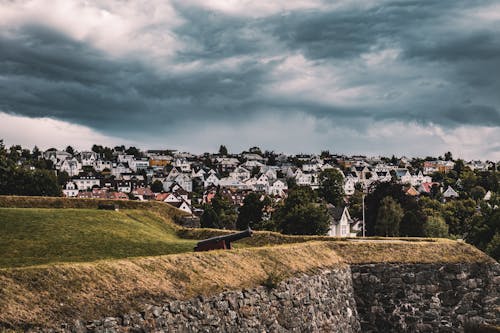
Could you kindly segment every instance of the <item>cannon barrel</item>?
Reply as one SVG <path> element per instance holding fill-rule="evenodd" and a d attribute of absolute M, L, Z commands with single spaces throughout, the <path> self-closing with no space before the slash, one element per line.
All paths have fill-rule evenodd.
<path fill-rule="evenodd" d="M 194 250 L 197 251 L 204 251 L 218 249 L 231 249 L 231 242 L 239 240 L 247 237 L 251 237 L 253 232 L 250 228 L 240 232 L 227 235 L 213 237 L 208 239 L 203 240 L 198 242 Z"/>

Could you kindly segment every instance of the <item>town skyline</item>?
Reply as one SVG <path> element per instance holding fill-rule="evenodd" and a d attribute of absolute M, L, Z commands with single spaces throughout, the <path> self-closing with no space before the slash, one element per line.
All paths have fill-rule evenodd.
<path fill-rule="evenodd" d="M 412 156 L 436 155 L 448 150 L 465 159 L 500 159 L 500 151 L 499 42 L 500 6 L 493 0 L 473 1 L 406 2 L 394 1 L 302 1 L 254 2 L 150 1 L 146 7 L 133 2 L 18 0 L 0 4 L 0 134 L 8 144 L 55 146 L 59 141 L 82 148 L 98 141 L 108 145 L 122 144 L 154 148 L 166 145 L 192 152 L 211 151 L 224 141 L 234 152 L 254 144 L 289 153 L 327 149 L 349 154 L 394 154 Z"/>

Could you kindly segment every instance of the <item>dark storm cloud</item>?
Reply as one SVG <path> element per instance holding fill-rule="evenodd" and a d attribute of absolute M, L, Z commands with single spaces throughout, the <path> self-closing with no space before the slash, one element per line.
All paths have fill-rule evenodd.
<path fill-rule="evenodd" d="M 267 113 L 284 115 L 294 112 L 306 113 L 316 118 L 339 122 L 353 128 L 372 120 L 432 123 L 451 128 L 462 125 L 500 126 L 499 104 L 500 42 L 497 23 L 478 22 L 471 28 L 458 22 L 472 10 L 493 3 L 489 1 L 450 1 L 387 1 L 371 7 L 328 10 L 299 10 L 257 18 L 235 16 L 175 2 L 175 11 L 185 22 L 170 32 L 184 45 L 167 64 L 159 65 L 139 57 L 111 57 L 86 43 L 73 40 L 63 31 L 55 31 L 40 25 L 23 26 L 0 33 L 0 110 L 32 117 L 46 116 L 86 125 L 115 135 L 127 133 L 149 133 L 151 129 L 176 130 L 193 123 L 222 121 L 236 123 Z M 267 87 L 287 82 L 289 76 L 277 76 L 274 71 L 288 57 L 302 54 L 316 71 L 325 72 L 335 67 L 343 74 L 336 79 L 341 88 L 374 87 L 375 92 L 360 93 L 358 101 L 321 100 L 298 94 L 276 94 Z M 387 49 L 396 49 L 399 53 L 387 68 L 372 67 L 363 60 L 364 56 Z M 198 62 L 197 70 L 177 71 L 169 67 Z M 317 86 L 305 87 L 320 92 L 332 89 L 328 84 L 318 81 Z M 238 64 L 226 65 L 225 60 L 240 58 Z M 393 66 L 398 68 L 395 73 L 391 72 Z"/>
<path fill-rule="evenodd" d="M 6 111 L 34 117 L 48 116 L 92 126 L 101 130 L 117 132 L 124 131 L 142 131 L 148 127 L 171 126 L 177 122 L 196 118 L 200 121 L 230 116 L 237 117 L 255 102 L 251 97 L 258 82 L 261 82 L 266 67 L 250 61 L 233 71 L 223 69 L 218 71 L 202 70 L 195 73 L 181 75 L 171 73 L 160 75 L 155 68 L 147 66 L 138 61 L 109 59 L 106 55 L 83 43 L 77 42 L 57 32 L 38 26 L 30 26 L 17 31 L 16 38 L 8 38 L 4 36 L 0 39 L 0 48 L 7 51 L 0 53 L 0 70 L 5 79 L 0 82 L 0 108 Z"/>

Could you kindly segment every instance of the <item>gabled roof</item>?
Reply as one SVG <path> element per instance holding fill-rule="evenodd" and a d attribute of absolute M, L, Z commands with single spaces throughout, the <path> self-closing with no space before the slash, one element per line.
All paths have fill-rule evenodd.
<path fill-rule="evenodd" d="M 449 185 L 447 189 L 443 194 L 443 195 L 445 198 L 458 197 L 459 197 L 459 194 L 450 186 Z"/>
<path fill-rule="evenodd" d="M 327 207 L 329 213 L 333 218 L 335 223 L 338 223 L 341 219 L 345 211 L 347 215 L 348 214 L 347 207 L 343 206 L 345 207 L 340 206 L 336 207 L 334 205 L 330 204 L 328 204 Z M 348 217 L 350 217 L 349 214 Z"/>

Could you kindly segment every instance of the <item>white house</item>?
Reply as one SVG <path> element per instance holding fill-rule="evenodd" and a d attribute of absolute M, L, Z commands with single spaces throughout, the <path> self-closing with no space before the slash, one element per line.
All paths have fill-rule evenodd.
<path fill-rule="evenodd" d="M 412 177 L 410 173 L 407 169 L 397 169 L 396 171 L 396 175 L 402 184 L 411 184 L 412 182 Z"/>
<path fill-rule="evenodd" d="M 412 175 L 411 180 L 411 185 L 416 186 L 418 186 L 422 184 L 423 183 L 431 183 L 432 181 L 432 177 L 428 176 L 424 176 L 422 172 L 421 171 L 416 175 Z"/>
<path fill-rule="evenodd" d="M 67 197 L 75 197 L 78 195 L 79 191 L 75 183 L 73 182 L 67 182 L 64 189 L 63 190 L 63 194 Z"/>
<path fill-rule="evenodd" d="M 96 152 L 92 151 L 85 151 L 79 153 L 82 166 L 90 166 L 94 167 L 96 162 L 99 158 L 98 154 Z"/>
<path fill-rule="evenodd" d="M 443 193 L 443 197 L 446 199 L 451 199 L 460 197 L 459 196 L 459 194 L 450 186 L 448 186 L 447 190 Z"/>
<path fill-rule="evenodd" d="M 256 184 L 260 184 L 264 186 L 268 186 L 269 184 L 269 179 L 267 175 L 263 174 L 262 174 L 257 178 L 256 183 Z"/>
<path fill-rule="evenodd" d="M 90 176 L 86 177 L 81 177 L 75 178 L 72 180 L 76 186 L 80 191 L 84 190 L 88 190 L 95 186 L 100 186 L 100 179 L 96 179 L 96 177 Z"/>
<path fill-rule="evenodd" d="M 267 169 L 263 167 L 261 169 L 261 173 L 262 171 L 264 175 L 266 175 L 269 181 L 278 179 L 277 178 L 277 172 L 275 168 L 266 168 L 268 169 L 264 171 L 263 169 Z"/>
<path fill-rule="evenodd" d="M 192 210 L 190 206 L 186 201 L 181 201 L 183 202 L 176 202 L 168 203 L 171 205 L 189 214 L 192 214 Z"/>
<path fill-rule="evenodd" d="M 116 182 L 116 189 L 118 192 L 129 193 L 132 191 L 132 183 L 129 181 L 118 181 L 120 182 Z"/>
<path fill-rule="evenodd" d="M 355 192 L 355 186 L 357 182 L 356 181 L 353 177 L 349 176 L 345 178 L 344 183 L 344 193 L 347 195 L 353 195 Z"/>
<path fill-rule="evenodd" d="M 284 197 L 288 188 L 287 183 L 282 180 L 278 179 L 270 182 L 268 187 L 267 190 L 267 194 L 277 196 Z"/>
<path fill-rule="evenodd" d="M 375 172 L 374 173 L 374 179 L 380 182 L 387 182 L 391 181 L 392 177 L 389 171 L 377 171 Z"/>
<path fill-rule="evenodd" d="M 131 173 L 132 171 L 125 162 L 120 162 L 118 163 L 114 163 L 112 168 L 111 171 L 112 175 L 116 177 L 120 177 L 121 175 L 122 174 L 127 173 Z"/>
<path fill-rule="evenodd" d="M 252 169 L 255 167 L 259 167 L 260 168 L 264 166 L 264 164 L 260 162 L 252 160 L 249 160 L 244 163 L 241 165 L 247 169 L 251 170 Z"/>
<path fill-rule="evenodd" d="M 219 186 L 219 178 L 214 174 L 216 173 L 209 173 L 207 177 L 206 175 L 205 178 L 203 182 L 204 188 L 206 188 L 213 185 L 214 186 Z"/>
<path fill-rule="evenodd" d="M 113 167 L 113 163 L 111 161 L 97 160 L 94 165 L 94 169 L 97 171 L 101 172 L 106 169 L 110 170 L 111 171 Z"/>
<path fill-rule="evenodd" d="M 136 172 L 139 170 L 144 170 L 148 168 L 149 166 L 149 160 L 147 159 L 141 159 L 139 160 L 133 159 L 129 164 L 131 170 L 135 172 Z"/>
<path fill-rule="evenodd" d="M 166 193 L 165 199 L 163 199 L 164 202 L 169 203 L 179 203 L 183 201 L 182 198 L 180 198 L 174 194 L 172 193 Z"/>
<path fill-rule="evenodd" d="M 126 163 L 130 165 L 130 164 L 134 159 L 134 155 L 123 154 L 119 154 L 117 157 L 117 161 L 121 163 Z"/>
<path fill-rule="evenodd" d="M 359 230 L 359 222 L 354 222 L 350 216 L 349 212 L 347 207 L 335 207 L 332 205 L 328 205 L 328 210 L 331 217 L 331 221 L 330 228 L 327 234 L 328 236 L 341 237 L 356 237 Z"/>
<path fill-rule="evenodd" d="M 51 150 L 49 151 L 45 151 L 43 154 L 44 159 L 49 160 L 50 160 L 55 164 L 59 161 L 72 158 L 72 155 L 65 151 Z"/>
<path fill-rule="evenodd" d="M 180 169 L 182 173 L 183 172 L 191 172 L 191 163 L 186 160 L 188 159 L 182 158 L 178 158 L 174 160 L 173 166 Z"/>
<path fill-rule="evenodd" d="M 247 169 L 243 167 L 239 166 L 240 167 L 236 167 L 229 175 L 231 177 L 239 179 L 242 181 L 243 181 L 250 178 L 251 176 L 251 172 Z"/>
<path fill-rule="evenodd" d="M 182 188 L 188 192 L 192 192 L 192 180 L 188 174 L 180 173 L 173 173 L 175 174 L 170 173 L 166 178 L 163 183 L 163 187 L 165 191 L 168 191 L 171 187 L 175 183 L 182 187 Z M 171 170 L 175 170 L 175 168 Z"/>
<path fill-rule="evenodd" d="M 201 167 L 199 170 L 192 169 L 191 176 L 193 178 L 199 178 L 203 180 L 206 173 Z"/>
<path fill-rule="evenodd" d="M 224 177 L 219 180 L 219 186 L 225 188 L 223 187 L 234 188 L 244 188 L 246 187 L 245 183 L 244 183 L 238 179 L 233 177 Z"/>
<path fill-rule="evenodd" d="M 82 165 L 76 158 L 72 158 L 70 159 L 66 159 L 61 162 L 58 166 L 59 171 L 63 171 L 67 172 L 70 177 L 77 176 L 82 170 Z"/>

